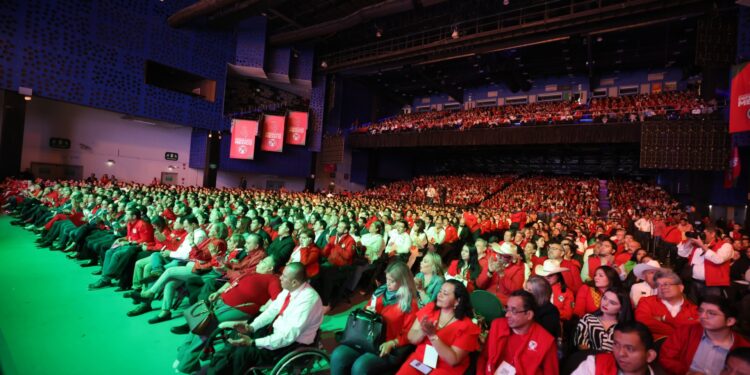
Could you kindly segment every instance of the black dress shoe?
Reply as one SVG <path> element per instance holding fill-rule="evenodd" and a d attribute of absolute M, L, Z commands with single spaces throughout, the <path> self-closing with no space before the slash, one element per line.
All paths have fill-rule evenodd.
<path fill-rule="evenodd" d="M 188 324 L 182 324 L 184 325 L 176 326 L 171 328 L 170 331 L 175 334 L 186 334 L 190 332 L 190 328 Z"/>
<path fill-rule="evenodd" d="M 171 312 L 167 311 L 162 311 L 160 314 L 155 317 L 148 320 L 149 325 L 150 324 L 155 324 L 166 321 L 171 320 Z"/>
<path fill-rule="evenodd" d="M 140 290 L 128 290 L 130 291 L 126 291 L 123 295 L 122 294 L 123 298 L 133 298 L 134 295 L 138 294 L 138 295 L 140 294 Z"/>
<path fill-rule="evenodd" d="M 70 253 L 66 255 L 67 258 L 72 259 L 76 259 L 78 255 L 78 253 L 72 252 L 74 253 Z"/>
<path fill-rule="evenodd" d="M 92 275 L 100 275 L 102 274 L 102 270 L 101 269 L 99 270 L 94 271 L 93 270 Z"/>
<path fill-rule="evenodd" d="M 115 289 L 115 292 L 126 292 L 131 290 L 133 289 L 129 287 L 125 287 L 119 286 Z"/>
<path fill-rule="evenodd" d="M 141 315 L 152 310 L 151 306 L 148 304 L 144 303 L 139 305 L 134 309 L 127 312 L 127 316 L 132 317 L 136 316 Z"/>
<path fill-rule="evenodd" d="M 97 266 L 98 264 L 98 262 L 94 260 L 92 260 L 87 263 L 81 264 L 81 267 L 90 267 Z"/>
<path fill-rule="evenodd" d="M 102 279 L 101 279 L 95 283 L 91 284 L 88 285 L 89 290 L 94 290 L 104 288 L 112 285 L 111 284 L 111 283 Z"/>

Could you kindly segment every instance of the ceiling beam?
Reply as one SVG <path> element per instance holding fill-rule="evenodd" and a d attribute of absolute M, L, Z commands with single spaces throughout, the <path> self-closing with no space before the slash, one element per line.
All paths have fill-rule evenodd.
<path fill-rule="evenodd" d="M 195 3 L 176 12 L 167 19 L 169 26 L 176 28 L 182 27 L 199 17 L 209 15 L 221 9 L 236 3 L 239 0 L 202 0 Z M 258 2 L 256 0 L 252 2 Z"/>
<path fill-rule="evenodd" d="M 705 4 L 698 0 L 636 0 L 628 2 L 628 7 L 624 8 L 620 5 L 604 7 L 596 10 L 591 10 L 517 26 L 508 27 L 462 36 L 456 39 L 448 38 L 417 46 L 391 50 L 381 47 L 377 53 L 367 53 L 367 46 L 351 47 L 351 51 L 341 50 L 321 56 L 321 60 L 327 61 L 328 65 L 326 72 L 337 72 L 354 68 L 360 68 L 387 63 L 413 64 L 428 63 L 453 59 L 471 55 L 564 39 L 571 35 L 595 33 L 631 24 L 633 17 L 637 17 L 641 22 L 650 24 L 666 22 L 688 16 L 695 16 L 705 13 Z M 362 51 L 362 57 L 356 57 L 357 49 Z M 400 44 L 408 45 L 410 43 L 402 42 Z M 387 43 L 387 40 L 377 43 Z"/>
<path fill-rule="evenodd" d="M 354 12 L 346 16 L 297 30 L 282 33 L 270 36 L 269 41 L 269 45 L 284 45 L 311 39 L 345 30 L 377 18 L 383 17 L 405 12 L 414 9 L 412 0 L 384 0 L 384 1 L 361 8 Z M 448 0 L 434 0 L 428 5 L 434 5 Z"/>

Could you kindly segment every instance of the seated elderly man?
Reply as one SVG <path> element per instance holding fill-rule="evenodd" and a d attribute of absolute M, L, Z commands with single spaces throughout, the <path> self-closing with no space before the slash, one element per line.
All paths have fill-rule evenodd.
<path fill-rule="evenodd" d="M 698 323 L 699 318 L 697 307 L 682 295 L 684 288 L 681 278 L 670 270 L 664 269 L 659 271 L 653 276 L 657 290 L 657 296 L 642 297 L 635 311 L 636 320 L 647 325 L 657 341 L 672 334 L 678 326 Z"/>
<path fill-rule="evenodd" d="M 317 293 L 306 280 L 305 266 L 297 261 L 285 266 L 280 279 L 283 290 L 271 303 L 268 308 L 249 324 L 239 321 L 222 323 L 219 327 L 232 327 L 240 333 L 239 338 L 229 341 L 232 345 L 216 354 L 207 369 L 207 374 L 243 374 L 248 367 L 263 364 L 268 364 L 301 345 L 308 345 L 313 343 L 323 319 L 323 310 L 321 300 Z M 271 334 L 263 328 L 272 328 Z"/>
<path fill-rule="evenodd" d="M 218 322 L 233 321 L 250 318 L 258 314 L 262 306 L 279 295 L 282 290 L 278 275 L 273 274 L 274 262 L 272 257 L 266 257 L 257 266 L 254 272 L 245 273 L 234 280 L 225 284 L 217 291 L 208 296 L 209 302 L 213 304 L 213 310 Z M 188 373 L 199 369 L 199 356 L 205 338 L 191 333 L 186 339 L 182 346 L 178 347 L 178 358 L 173 365 L 176 370 Z"/>

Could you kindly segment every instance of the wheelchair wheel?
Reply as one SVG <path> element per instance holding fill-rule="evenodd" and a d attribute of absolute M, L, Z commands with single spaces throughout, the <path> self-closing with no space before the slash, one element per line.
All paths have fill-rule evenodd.
<path fill-rule="evenodd" d="M 330 371 L 330 360 L 328 354 L 322 350 L 310 348 L 304 348 L 293 351 L 282 357 L 279 361 L 273 368 L 269 375 L 299 375 L 322 374 L 328 374 Z"/>

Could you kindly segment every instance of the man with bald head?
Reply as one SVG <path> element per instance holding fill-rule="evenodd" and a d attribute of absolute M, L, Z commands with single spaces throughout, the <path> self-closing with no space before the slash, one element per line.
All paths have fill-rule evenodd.
<path fill-rule="evenodd" d="M 280 279 L 283 290 L 270 304 L 267 309 L 250 323 L 239 321 L 221 323 L 220 327 L 231 327 L 240 333 L 238 338 L 229 340 L 230 346 L 218 353 L 208 368 L 208 374 L 230 374 L 244 373 L 248 368 L 256 365 L 272 363 L 283 355 L 301 345 L 308 345 L 313 343 L 323 318 L 323 309 L 319 294 L 307 283 L 305 267 L 302 263 L 293 262 L 286 265 Z"/>

